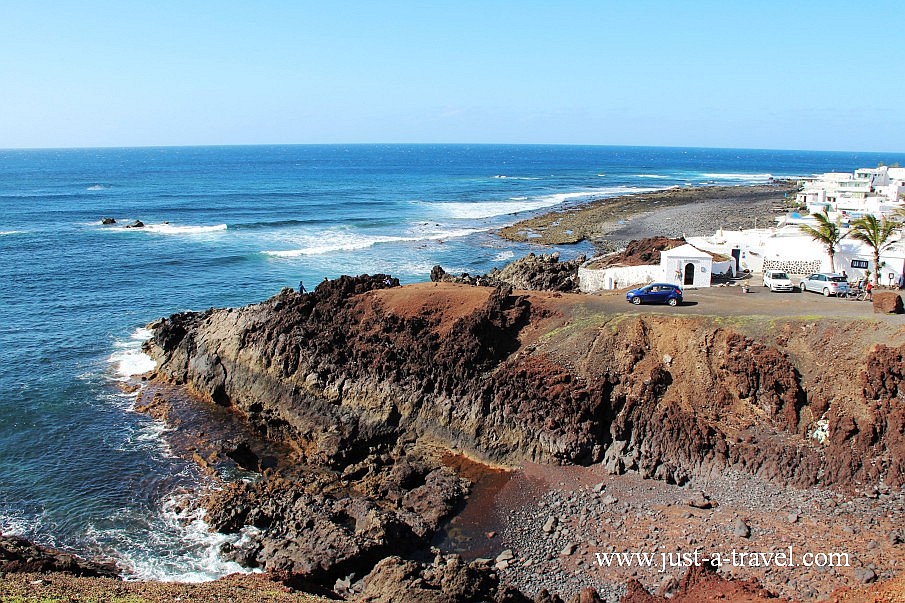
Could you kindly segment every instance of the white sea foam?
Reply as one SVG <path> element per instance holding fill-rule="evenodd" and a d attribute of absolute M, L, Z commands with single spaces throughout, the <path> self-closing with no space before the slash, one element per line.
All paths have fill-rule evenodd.
<path fill-rule="evenodd" d="M 759 181 L 769 181 L 773 176 L 769 173 L 755 173 L 751 174 L 737 173 L 702 173 L 702 176 L 709 178 L 727 180 L 731 180 L 750 181 L 754 182 Z"/>
<path fill-rule="evenodd" d="M 251 573 L 261 571 L 245 568 L 235 562 L 222 559 L 220 552 L 224 544 L 241 545 L 253 535 L 253 529 L 233 536 L 210 531 L 210 527 L 203 519 L 204 513 L 202 509 L 194 508 L 189 504 L 192 495 L 185 494 L 180 496 L 174 495 L 164 501 L 159 517 L 152 519 L 147 526 L 148 530 L 143 538 L 136 538 L 134 528 L 99 529 L 90 525 L 86 531 L 88 539 L 98 542 L 103 549 L 113 548 L 124 579 L 138 581 L 182 582 L 195 583 L 210 581 L 232 573 Z"/>
<path fill-rule="evenodd" d="M 4 513 L 0 513 L 0 530 L 4 535 L 19 536 L 26 536 L 35 525 L 36 521 L 29 521 L 20 516 L 11 515 Z"/>
<path fill-rule="evenodd" d="M 514 252 L 510 250 L 506 250 L 499 253 L 494 257 L 494 262 L 500 262 L 509 260 L 514 257 Z"/>
<path fill-rule="evenodd" d="M 570 200 L 601 198 L 627 194 L 663 190 L 659 187 L 653 188 L 621 186 L 614 186 L 540 196 L 539 197 L 502 201 L 450 202 L 440 202 L 428 203 L 436 210 L 456 219 L 480 219 L 529 211 L 555 206 Z"/>
<path fill-rule="evenodd" d="M 117 380 L 124 381 L 134 376 L 148 372 L 154 369 L 156 365 L 153 359 L 142 351 L 141 345 L 152 336 L 152 332 L 145 328 L 137 328 L 127 341 L 118 341 L 114 343 L 115 351 L 109 356 L 108 361 L 113 367 Z"/>
<path fill-rule="evenodd" d="M 13 230 L 9 230 L 11 231 L 0 231 L 0 236 L 4 236 L 18 234 L 20 234 L 24 231 Z"/>
<path fill-rule="evenodd" d="M 540 180 L 540 178 L 538 177 L 514 176 L 502 175 L 496 175 L 492 178 L 499 179 L 524 180 Z"/>
<path fill-rule="evenodd" d="M 655 179 L 666 179 L 670 178 L 670 176 L 659 174 L 638 174 L 634 176 L 638 178 Z"/>
<path fill-rule="evenodd" d="M 425 230 L 416 232 L 403 236 L 379 235 L 370 235 L 358 233 L 351 231 L 328 231 L 314 235 L 309 235 L 298 237 L 292 242 L 300 246 L 293 249 L 283 250 L 269 250 L 262 253 L 273 257 L 288 258 L 311 255 L 318 255 L 341 251 L 353 251 L 368 248 L 378 244 L 436 240 L 440 241 L 452 238 L 457 238 L 484 231 L 481 229 L 452 229 L 448 230 Z"/>
<path fill-rule="evenodd" d="M 100 184 L 96 184 L 87 187 L 86 190 L 91 191 L 96 191 L 105 190 L 108 188 L 105 186 Z"/>
<path fill-rule="evenodd" d="M 175 225 L 167 223 L 159 224 L 146 224 L 143 228 L 128 229 L 130 230 L 143 231 L 157 234 L 174 235 L 190 235 L 203 234 L 223 231 L 227 231 L 227 225 L 223 224 L 204 226 L 182 225 Z"/>

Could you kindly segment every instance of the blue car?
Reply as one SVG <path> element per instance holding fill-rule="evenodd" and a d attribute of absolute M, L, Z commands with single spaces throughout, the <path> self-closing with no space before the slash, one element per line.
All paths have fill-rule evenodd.
<path fill-rule="evenodd" d="M 636 305 L 643 303 L 665 303 L 671 306 L 676 306 L 682 302 L 682 291 L 677 285 L 666 283 L 653 283 L 642 287 L 631 290 L 626 293 L 626 300 Z"/>

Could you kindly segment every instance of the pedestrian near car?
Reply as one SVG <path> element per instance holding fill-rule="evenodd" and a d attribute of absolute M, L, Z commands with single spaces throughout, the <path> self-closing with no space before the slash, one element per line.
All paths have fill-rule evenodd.
<path fill-rule="evenodd" d="M 866 298 L 864 298 L 868 301 L 872 301 L 872 298 L 873 284 L 871 280 L 868 280 L 865 288 L 866 294 Z"/>

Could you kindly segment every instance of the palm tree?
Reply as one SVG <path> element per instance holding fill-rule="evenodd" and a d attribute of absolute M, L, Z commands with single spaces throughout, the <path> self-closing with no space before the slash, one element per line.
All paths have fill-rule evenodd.
<path fill-rule="evenodd" d="M 840 227 L 838 224 L 830 220 L 828 214 L 828 208 L 824 208 L 823 212 L 812 214 L 817 221 L 817 225 L 813 226 L 802 224 L 800 228 L 802 232 L 826 247 L 831 263 L 831 271 L 835 272 L 834 258 L 836 247 L 839 243 L 846 235 L 842 234 Z"/>
<path fill-rule="evenodd" d="M 880 254 L 897 242 L 891 239 L 901 224 L 894 220 L 889 220 L 884 215 L 880 221 L 875 216 L 868 214 L 852 222 L 849 235 L 854 239 L 863 242 L 872 248 L 874 261 L 873 282 L 876 288 L 879 284 Z"/>

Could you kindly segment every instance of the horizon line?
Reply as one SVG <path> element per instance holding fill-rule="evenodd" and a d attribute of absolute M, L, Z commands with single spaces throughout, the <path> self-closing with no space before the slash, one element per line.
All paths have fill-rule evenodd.
<path fill-rule="evenodd" d="M 871 151 L 844 149 L 827 150 L 798 148 L 775 148 L 700 146 L 611 144 L 593 143 L 535 143 L 485 142 L 331 142 L 327 143 L 232 143 L 210 144 L 170 144 L 75 146 L 21 147 L 1 147 L 0 152 L 15 151 L 50 151 L 172 149 L 226 148 L 295 146 L 302 147 L 383 146 L 468 146 L 576 147 L 674 149 L 703 150 L 791 152 L 868 154 L 875 155 L 891 155 L 900 154 L 905 155 L 905 151 Z"/>

